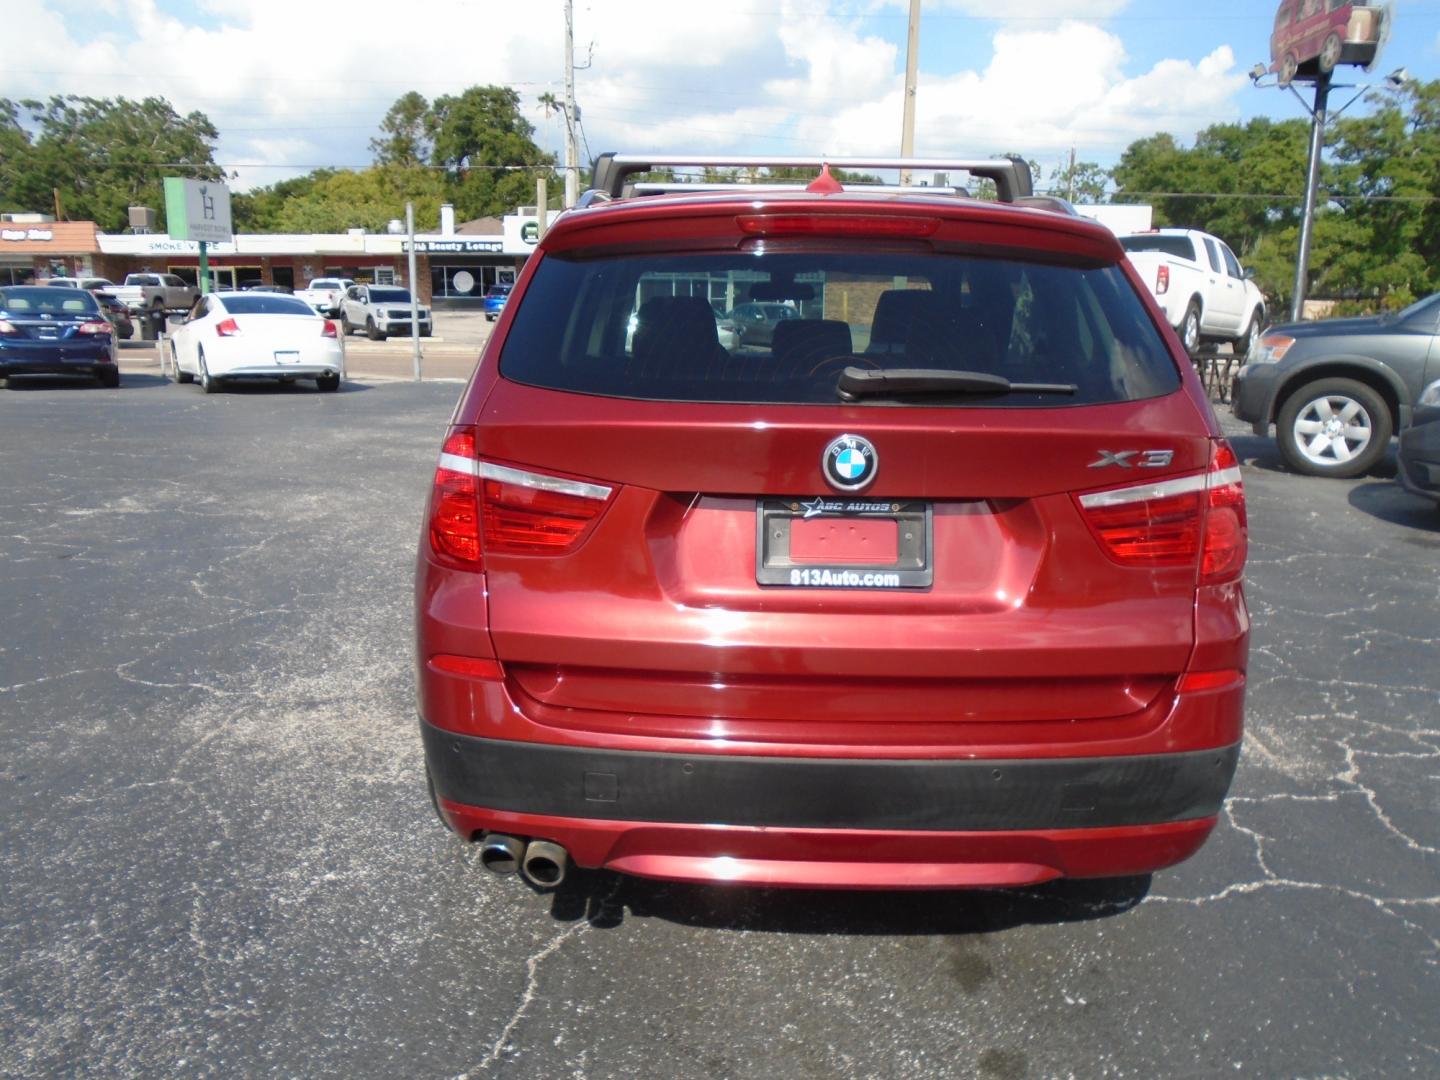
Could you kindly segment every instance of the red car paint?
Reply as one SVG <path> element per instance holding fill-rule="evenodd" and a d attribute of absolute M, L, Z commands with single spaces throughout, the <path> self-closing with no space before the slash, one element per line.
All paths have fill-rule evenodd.
<path fill-rule="evenodd" d="M 1191 856 L 1209 834 L 1240 743 L 1249 627 L 1242 586 L 1245 516 L 1235 468 L 1193 366 L 1108 230 L 1073 217 L 961 199 L 888 198 L 836 195 L 635 199 L 562 215 L 527 264 L 453 419 L 420 547 L 416 585 L 419 708 L 437 804 L 449 826 L 467 840 L 492 832 L 561 843 L 578 865 L 675 880 L 817 887 L 986 887 L 1151 871 Z M 1016 259 L 1018 265 L 1113 268 L 1170 371 L 1173 390 L 1132 400 L 1055 407 L 655 400 L 526 384 L 502 373 L 514 322 L 547 295 L 536 279 L 550 259 L 643 253 L 855 251 Z M 821 450 L 845 432 L 869 439 L 881 461 L 865 499 L 930 506 L 932 583 L 904 589 L 774 587 L 757 583 L 758 500 L 838 496 L 822 477 Z M 893 561 L 894 525 L 863 524 L 847 541 Z M 1206 789 L 1184 805 L 1165 802 L 1176 785 Z M 826 541 L 800 528 L 800 562 Z M 1143 788 L 1158 817 L 1126 802 Z M 950 776 L 967 799 L 946 803 Z"/>

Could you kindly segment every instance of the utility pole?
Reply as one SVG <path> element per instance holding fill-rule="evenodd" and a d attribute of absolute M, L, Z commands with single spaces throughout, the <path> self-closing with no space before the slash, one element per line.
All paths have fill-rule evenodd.
<path fill-rule="evenodd" d="M 574 85 L 573 8 L 573 0 L 565 0 L 565 96 L 566 152 L 565 194 L 564 207 L 569 208 L 577 204 L 579 193 L 579 169 L 576 130 L 576 111 Z"/>
<path fill-rule="evenodd" d="M 1303 319 L 1303 307 L 1308 285 L 1308 272 L 1325 130 L 1327 121 L 1328 99 L 1331 86 L 1331 73 L 1321 71 L 1316 78 L 1307 180 L 1302 216 L 1297 265 L 1290 316 L 1293 323 Z"/>
<path fill-rule="evenodd" d="M 1076 180 L 1075 176 L 1076 166 L 1076 149 L 1073 145 L 1070 149 L 1068 181 L 1068 201 L 1073 204 L 1075 197 L 1075 186 Z"/>
<path fill-rule="evenodd" d="M 915 101 L 917 90 L 917 82 L 920 16 L 921 0 L 910 0 L 905 89 L 903 107 L 901 154 L 903 158 L 913 157 L 914 146 Z M 911 183 L 910 170 L 901 170 L 900 183 L 907 186 Z"/>
<path fill-rule="evenodd" d="M 419 341 L 418 314 L 418 283 L 416 279 L 417 267 L 415 245 L 414 211 L 413 202 L 406 202 L 406 224 L 409 241 L 408 246 L 408 259 L 409 289 L 411 297 L 411 337 L 414 381 L 421 382 L 421 353 Z"/>

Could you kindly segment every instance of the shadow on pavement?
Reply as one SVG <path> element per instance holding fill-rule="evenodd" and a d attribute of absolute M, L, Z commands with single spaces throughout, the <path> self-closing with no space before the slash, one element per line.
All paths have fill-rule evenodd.
<path fill-rule="evenodd" d="M 102 390 L 106 392 L 116 392 L 101 386 L 94 377 L 83 375 L 28 375 L 24 376 L 10 376 L 3 381 L 6 389 L 13 391 L 38 390 Z M 127 374 L 122 375 L 120 390 L 125 389 L 135 377 Z"/>
<path fill-rule="evenodd" d="M 372 388 L 366 385 L 352 381 L 343 381 L 336 391 L 328 392 L 319 391 L 313 380 L 300 380 L 285 384 L 279 380 L 269 381 L 247 380 L 222 384 L 217 394 L 222 395 L 247 396 L 261 396 L 277 394 L 287 394 L 333 396 L 339 394 L 362 392 Z M 199 395 L 204 396 L 197 383 L 178 385 Z"/>
<path fill-rule="evenodd" d="M 709 929 L 808 935 L 945 935 L 987 933 L 1022 925 L 1078 922 L 1118 916 L 1138 906 L 1150 890 L 1151 876 L 1088 880 L 1062 880 L 1035 887 L 999 890 L 917 891 L 835 891 L 771 889 L 665 883 L 604 872 L 574 870 L 553 896 L 551 918 L 567 922 L 585 919 L 599 929 L 621 926 L 626 912 L 641 918 L 658 918 L 681 925 Z"/>
<path fill-rule="evenodd" d="M 1406 492 L 1398 482 L 1377 481 L 1356 486 L 1351 490 L 1348 501 L 1352 507 L 1380 520 L 1426 533 L 1440 534 L 1440 508 L 1432 501 Z M 1405 542 L 1440 549 L 1440 538 L 1405 537 Z"/>

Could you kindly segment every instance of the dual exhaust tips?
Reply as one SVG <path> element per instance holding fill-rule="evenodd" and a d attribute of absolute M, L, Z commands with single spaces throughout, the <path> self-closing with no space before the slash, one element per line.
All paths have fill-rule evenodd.
<path fill-rule="evenodd" d="M 521 838 L 490 832 L 482 841 L 480 857 L 482 866 L 490 872 L 502 875 L 518 872 L 533 885 L 540 888 L 554 888 L 564 881 L 568 868 L 568 852 L 561 845 L 542 840 L 527 841 Z"/>

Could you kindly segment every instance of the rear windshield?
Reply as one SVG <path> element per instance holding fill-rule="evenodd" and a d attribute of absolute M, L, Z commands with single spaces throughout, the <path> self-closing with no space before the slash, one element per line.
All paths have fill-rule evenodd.
<path fill-rule="evenodd" d="M 1195 252 L 1192 242 L 1189 237 L 1170 235 L 1136 235 L 1119 237 L 1120 243 L 1127 252 L 1156 252 L 1195 261 Z"/>
<path fill-rule="evenodd" d="M 99 309 L 94 297 L 88 292 L 72 288 L 52 287 L 17 287 L 0 289 L 0 310 L 7 310 L 16 314 L 76 315 L 98 313 Z"/>
<path fill-rule="evenodd" d="M 225 310 L 232 314 L 276 314 L 315 317 L 313 309 L 302 301 L 282 294 L 262 294 L 228 295 L 221 297 Z"/>
<path fill-rule="evenodd" d="M 1017 393 L 982 398 L 924 399 L 923 404 L 1049 407 L 1135 400 L 1168 394 L 1179 387 L 1179 373 L 1155 325 L 1119 267 L 1084 269 L 967 256 L 831 251 L 817 253 L 645 255 L 587 259 L 547 254 L 522 297 L 499 362 L 502 376 L 520 383 L 588 394 L 665 401 L 836 404 L 838 377 L 845 367 L 974 371 L 1003 376 L 1012 382 L 1074 384 L 1074 394 Z"/>

